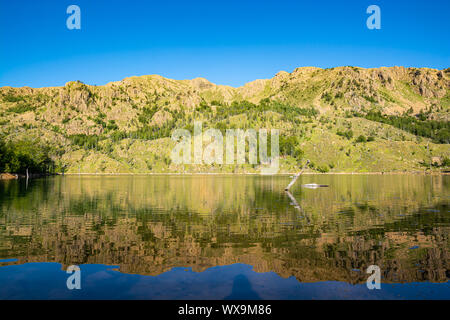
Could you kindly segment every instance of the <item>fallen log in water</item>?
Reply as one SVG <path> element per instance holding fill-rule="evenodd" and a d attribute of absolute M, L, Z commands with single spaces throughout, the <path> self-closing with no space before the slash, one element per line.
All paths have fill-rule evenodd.
<path fill-rule="evenodd" d="M 306 167 L 309 163 L 311 161 L 307 160 L 301 171 L 296 175 L 295 175 L 293 179 L 285 189 L 285 191 L 288 191 L 296 181 L 298 178 L 303 172 Z"/>

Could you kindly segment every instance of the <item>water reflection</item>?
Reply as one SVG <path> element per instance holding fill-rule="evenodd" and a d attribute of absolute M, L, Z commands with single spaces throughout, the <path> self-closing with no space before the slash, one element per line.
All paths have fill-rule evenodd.
<path fill-rule="evenodd" d="M 260 300 L 261 298 L 252 288 L 252 286 L 247 277 L 243 274 L 238 274 L 233 280 L 233 285 L 231 294 L 224 298 L 227 300 L 242 300 L 246 299 L 251 300 Z"/>
<path fill-rule="evenodd" d="M 283 189 L 289 181 L 289 177 L 228 176 L 71 176 L 32 180 L 26 185 L 24 181 L 0 181 L 0 267 L 0 273 L 9 268 L 29 262 L 58 262 L 64 269 L 71 264 L 117 265 L 122 273 L 157 276 L 178 267 L 189 268 L 194 272 L 201 272 L 219 266 L 238 264 L 250 265 L 256 273 L 272 272 L 285 279 L 292 277 L 299 283 L 326 281 L 337 281 L 353 284 L 365 284 L 367 277 L 365 270 L 371 263 L 381 267 L 384 283 L 432 282 L 445 284 L 449 278 L 450 176 L 390 175 L 317 175 L 301 177 L 288 195 Z M 243 275 L 237 274 L 230 285 L 230 291 L 222 297 L 252 296 L 252 283 Z M 328 184 L 328 188 L 304 189 L 299 186 L 308 183 Z M 3 259 L 18 259 L 14 261 L 1 262 Z"/>

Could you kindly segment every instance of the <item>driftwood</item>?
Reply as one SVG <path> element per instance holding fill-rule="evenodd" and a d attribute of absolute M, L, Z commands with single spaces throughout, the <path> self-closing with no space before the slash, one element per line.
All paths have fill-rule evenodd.
<path fill-rule="evenodd" d="M 300 175 L 302 174 L 306 167 L 309 163 L 311 161 L 307 160 L 301 171 L 297 174 L 295 175 L 293 179 L 285 189 L 285 191 L 288 191 L 297 180 Z"/>

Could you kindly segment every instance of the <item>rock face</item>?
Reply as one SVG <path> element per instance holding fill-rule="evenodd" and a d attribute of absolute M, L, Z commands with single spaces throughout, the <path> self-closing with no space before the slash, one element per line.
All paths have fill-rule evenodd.
<path fill-rule="evenodd" d="M 170 142 L 161 138 L 169 138 L 171 130 L 178 128 L 189 128 L 195 119 L 207 122 L 211 127 L 228 128 L 251 127 L 256 128 L 267 127 L 278 128 L 285 137 L 296 136 L 306 144 L 304 155 L 341 171 L 382 171 L 375 163 L 389 162 L 383 165 L 384 171 L 397 170 L 422 170 L 420 163 L 430 163 L 430 156 L 444 157 L 450 150 L 442 146 L 433 146 L 427 156 L 422 148 L 429 140 L 418 138 L 385 125 L 376 125 L 372 122 L 347 118 L 349 113 L 376 110 L 389 115 L 425 113 L 428 120 L 448 121 L 450 104 L 450 69 L 442 70 L 400 67 L 367 69 L 352 67 L 342 67 L 327 69 L 305 67 L 296 69 L 290 73 L 281 70 L 271 79 L 259 79 L 237 88 L 214 84 L 203 78 L 188 80 L 174 80 L 155 75 L 133 77 L 101 86 L 92 86 L 78 82 L 69 82 L 63 87 L 39 88 L 0 88 L 0 120 L 2 136 L 7 140 L 31 137 L 48 142 L 56 149 L 54 158 L 70 172 L 78 172 L 80 166 L 84 167 L 85 172 L 162 172 L 178 172 L 180 168 L 171 167 L 166 159 L 169 155 Z M 367 152 L 359 147 L 356 154 L 349 149 L 355 148 L 349 143 L 345 144 L 338 140 L 336 132 L 352 128 L 356 136 L 362 135 L 378 138 L 371 144 L 371 161 L 363 161 Z M 238 112 L 232 110 L 233 103 L 238 105 L 247 101 L 255 104 L 277 102 L 289 107 L 284 109 L 261 111 L 243 109 Z M 153 148 L 157 144 L 168 148 L 161 153 L 136 160 L 151 143 Z M 75 135 L 97 136 L 95 146 L 91 143 L 76 145 L 70 138 Z M 326 152 L 317 145 L 331 143 L 342 153 L 342 157 L 331 150 Z M 302 116 L 300 110 L 313 108 L 319 112 L 312 119 Z M 407 163 L 402 159 L 404 152 L 394 153 L 402 149 L 411 149 L 412 163 Z M 100 159 L 93 163 L 84 161 L 90 157 Z M 205 169 L 198 167 L 192 170 L 197 172 Z M 234 167 L 230 171 L 247 170 Z M 396 140 L 401 146 L 390 144 Z M 294 164 L 297 159 L 285 162 Z M 285 167 L 285 171 L 293 172 Z"/>
<path fill-rule="evenodd" d="M 431 159 L 431 163 L 437 165 L 441 165 L 442 163 L 442 159 L 439 157 L 432 157 Z"/>

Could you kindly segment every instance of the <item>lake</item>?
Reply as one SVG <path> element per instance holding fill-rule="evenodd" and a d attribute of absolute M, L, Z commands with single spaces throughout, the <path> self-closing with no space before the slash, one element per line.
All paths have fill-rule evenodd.
<path fill-rule="evenodd" d="M 450 299 L 449 265 L 450 197 L 450 176 L 411 175 L 302 175 L 288 194 L 283 190 L 291 179 L 287 176 L 231 175 L 183 175 L 60 176 L 29 180 L 0 181 L 0 299 Z M 65 272 L 70 265 L 79 265 L 82 289 L 68 290 L 66 283 L 70 274 Z M 369 290 L 365 282 L 371 275 L 366 272 L 370 265 L 379 266 L 381 275 L 381 289 Z M 301 187 L 309 183 L 326 184 L 330 187 L 312 189 Z"/>

